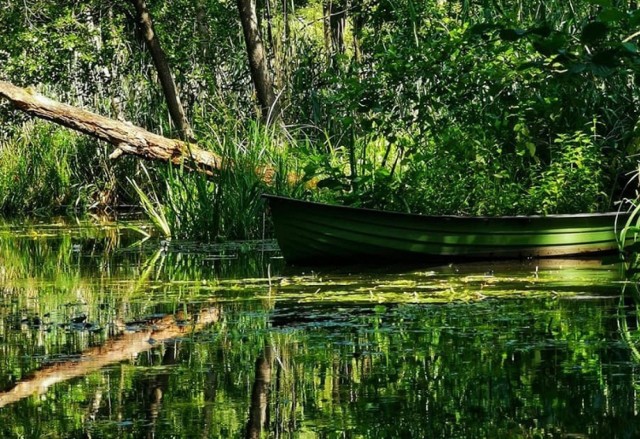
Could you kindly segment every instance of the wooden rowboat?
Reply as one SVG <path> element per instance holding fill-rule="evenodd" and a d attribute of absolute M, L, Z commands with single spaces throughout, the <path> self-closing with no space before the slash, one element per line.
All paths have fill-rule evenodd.
<path fill-rule="evenodd" d="M 533 216 L 474 217 L 452 216 L 429 216 L 323 204 L 303 201 L 277 196 L 265 195 L 270 207 L 276 238 L 286 261 L 290 263 L 320 263 L 344 261 L 355 263 L 374 260 L 445 261 L 463 259 L 471 260 L 593 255 L 617 250 L 616 224 L 623 225 L 627 215 L 617 213 L 581 214 Z"/>

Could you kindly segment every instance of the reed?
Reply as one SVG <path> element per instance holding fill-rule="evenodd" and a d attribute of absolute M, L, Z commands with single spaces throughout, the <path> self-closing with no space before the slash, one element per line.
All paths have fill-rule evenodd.
<path fill-rule="evenodd" d="M 54 128 L 41 122 L 30 122 L 25 124 L 19 134 L 15 134 L 1 143 L 0 148 L 1 159 L 0 162 L 0 211 L 21 213 L 51 208 L 58 208 L 70 202 L 79 192 L 70 186 L 74 173 L 72 161 L 78 147 L 78 137 L 64 130 Z"/>
<path fill-rule="evenodd" d="M 213 178 L 167 165 L 155 165 L 147 185 L 141 187 L 131 180 L 147 215 L 163 235 L 177 238 L 210 241 L 225 239 L 257 239 L 263 237 L 266 224 L 265 205 L 261 197 L 261 193 L 270 192 L 292 195 L 303 187 L 303 183 L 291 181 L 291 175 L 302 175 L 297 168 L 297 160 L 291 151 L 295 149 L 295 143 L 282 128 L 269 127 L 252 122 L 245 127 L 240 126 L 226 131 L 227 135 L 220 137 L 213 136 L 201 140 L 201 144 L 216 151 L 225 159 L 220 173 Z"/>
<path fill-rule="evenodd" d="M 170 227 L 164 212 L 164 208 L 161 204 L 156 193 L 152 190 L 150 194 L 145 193 L 140 187 L 136 181 L 128 178 L 128 180 L 134 189 L 139 198 L 142 207 L 147 216 L 152 222 L 157 229 L 159 229 L 164 237 L 171 238 L 171 227 Z M 149 177 L 145 167 L 143 166 L 144 173 Z"/>

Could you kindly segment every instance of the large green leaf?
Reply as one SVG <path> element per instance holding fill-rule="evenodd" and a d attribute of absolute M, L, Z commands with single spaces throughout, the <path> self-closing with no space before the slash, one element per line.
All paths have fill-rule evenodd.
<path fill-rule="evenodd" d="M 590 65 L 592 73 L 596 76 L 601 77 L 607 77 L 613 74 L 615 70 L 611 67 L 606 66 L 597 64 L 592 64 L 591 67 Z"/>
<path fill-rule="evenodd" d="M 500 38 L 506 41 L 516 41 L 521 38 L 525 36 L 528 32 L 523 29 L 501 29 L 499 33 Z"/>
<path fill-rule="evenodd" d="M 574 63 L 570 65 L 569 65 L 568 69 L 569 73 L 577 74 L 581 73 L 585 71 L 587 67 L 586 64 L 582 63 Z"/>
<path fill-rule="evenodd" d="M 334 190 L 340 190 L 345 188 L 345 184 L 343 183 L 339 180 L 335 178 L 327 178 L 318 182 L 317 185 L 318 188 L 326 188 Z"/>
<path fill-rule="evenodd" d="M 611 23 L 619 22 L 625 19 L 627 15 L 619 9 L 615 8 L 606 8 L 598 14 L 598 17 L 602 22 Z"/>
<path fill-rule="evenodd" d="M 494 24 L 488 23 L 479 23 L 481 24 L 476 24 L 470 27 L 467 31 L 468 33 L 478 35 L 483 35 L 495 30 L 498 27 Z"/>
<path fill-rule="evenodd" d="M 558 32 L 554 32 L 547 38 L 542 38 L 534 41 L 533 44 L 534 47 L 537 51 L 546 56 L 551 56 L 558 53 L 562 49 L 566 46 L 566 36 Z"/>
<path fill-rule="evenodd" d="M 527 33 L 531 35 L 536 35 L 541 37 L 545 37 L 545 38 L 550 36 L 553 30 L 550 26 L 545 24 L 545 25 L 535 27 L 527 30 Z"/>
<path fill-rule="evenodd" d="M 627 55 L 630 54 L 638 54 L 638 47 L 635 43 L 629 42 L 625 42 L 621 44 L 621 45 Z"/>
<path fill-rule="evenodd" d="M 603 22 L 594 21 L 587 24 L 583 29 L 581 36 L 581 40 L 585 43 L 594 43 L 607 37 L 609 27 Z"/>
<path fill-rule="evenodd" d="M 619 61 L 618 51 L 614 49 L 608 49 L 602 51 L 596 52 L 592 57 L 592 62 L 600 66 L 608 67 L 612 68 L 617 66 Z"/>

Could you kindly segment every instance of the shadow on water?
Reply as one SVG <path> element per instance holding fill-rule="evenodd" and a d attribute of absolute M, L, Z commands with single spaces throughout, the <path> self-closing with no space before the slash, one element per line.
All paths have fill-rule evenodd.
<path fill-rule="evenodd" d="M 32 225 L 0 228 L 0 437 L 17 437 L 391 437 L 634 437 L 640 433 L 635 394 L 640 378 L 638 315 L 637 282 L 625 278 L 621 266 L 606 266 L 595 260 L 553 260 L 361 269 L 292 269 L 285 267 L 274 248 L 260 243 L 235 243 L 216 246 L 142 239 L 137 225 L 97 223 L 70 228 Z"/>

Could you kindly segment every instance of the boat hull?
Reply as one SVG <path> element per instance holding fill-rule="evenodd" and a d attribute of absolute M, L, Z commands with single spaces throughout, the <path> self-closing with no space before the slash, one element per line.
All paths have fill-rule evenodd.
<path fill-rule="evenodd" d="M 589 255 L 617 250 L 615 223 L 624 224 L 616 213 L 533 216 L 487 217 L 430 216 L 356 208 L 301 201 L 283 197 L 264 195 L 269 203 L 277 240 L 286 261 L 292 263 L 313 263 L 346 261 L 355 262 L 375 260 L 418 260 L 443 261 L 463 259 L 501 259 Z"/>

